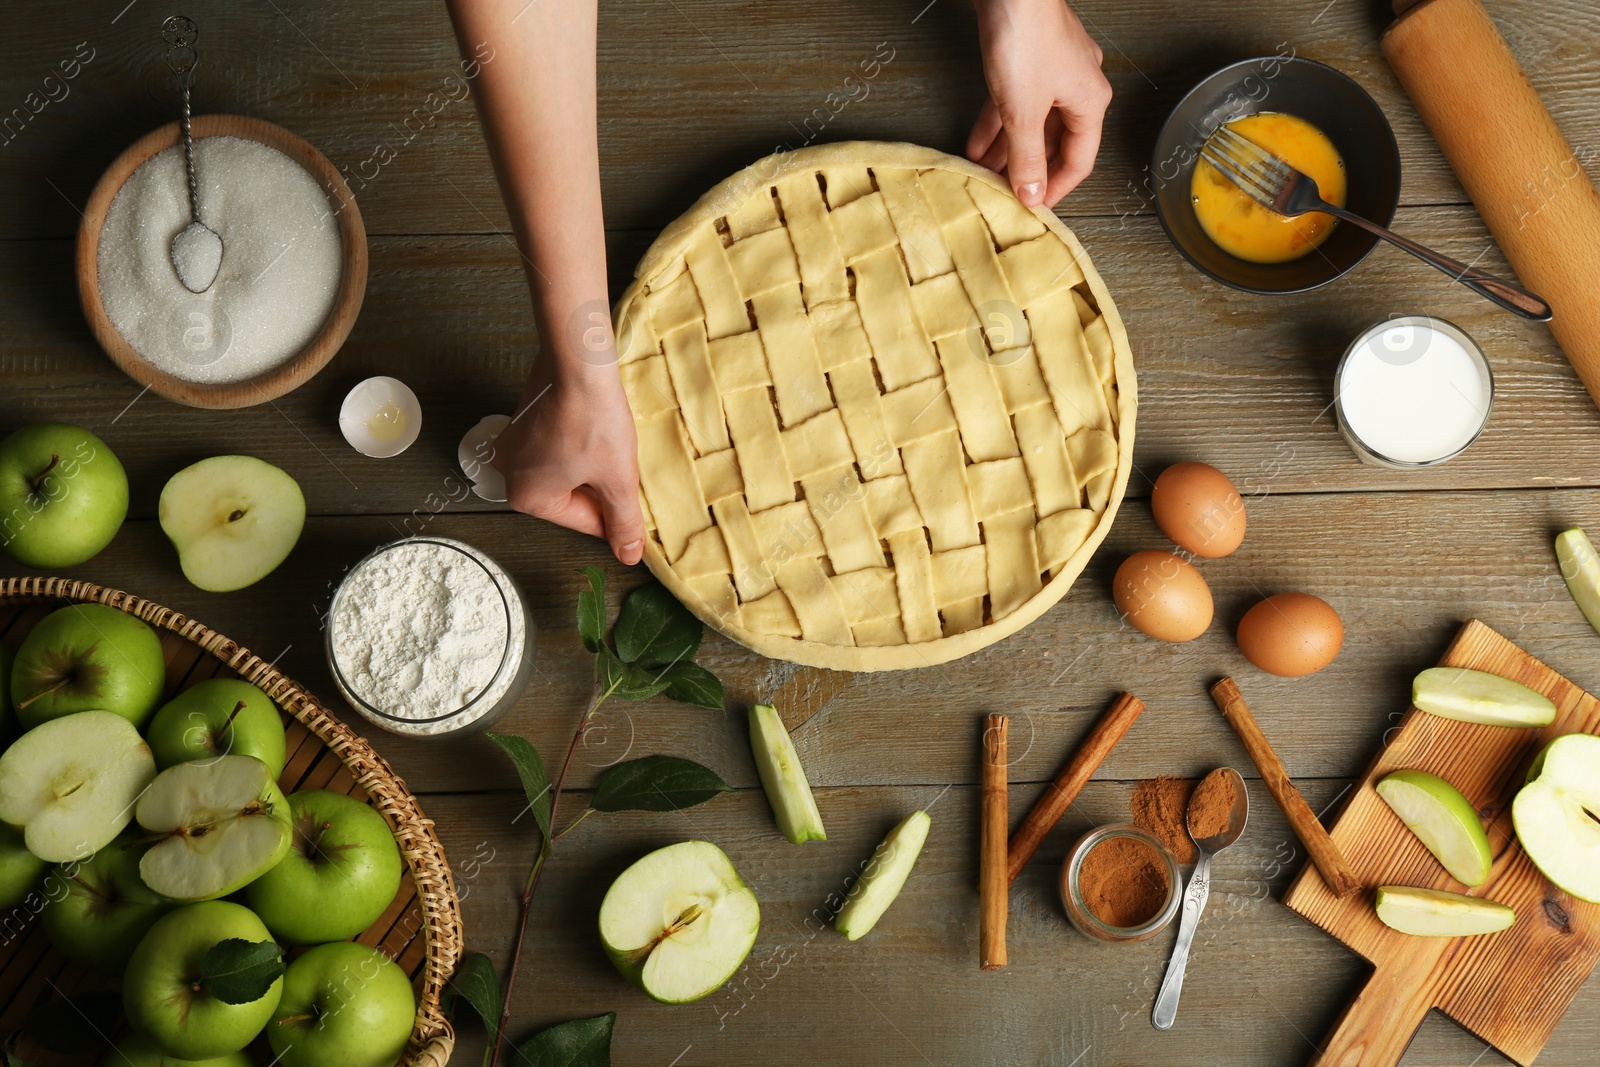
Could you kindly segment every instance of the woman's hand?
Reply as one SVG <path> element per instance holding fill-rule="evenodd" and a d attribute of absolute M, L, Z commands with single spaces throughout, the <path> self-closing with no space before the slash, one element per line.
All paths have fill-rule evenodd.
<path fill-rule="evenodd" d="M 976 0 L 983 62 L 990 93 L 965 147 L 969 158 L 1007 176 L 1020 201 L 1027 206 L 1053 206 L 1090 174 L 1099 148 L 1104 115 L 1113 91 L 1101 70 L 1102 51 L 1063 0 Z"/>
<path fill-rule="evenodd" d="M 506 476 L 508 502 L 513 509 L 607 540 L 617 559 L 628 566 L 640 562 L 644 527 L 640 505 L 636 437 L 633 420 L 614 365 L 582 366 L 571 373 L 551 374 L 553 359 L 540 355 L 513 421 L 496 440 L 493 465 Z"/>

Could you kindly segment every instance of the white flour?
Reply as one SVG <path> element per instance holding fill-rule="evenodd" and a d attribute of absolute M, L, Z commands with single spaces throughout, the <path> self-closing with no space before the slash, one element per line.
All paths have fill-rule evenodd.
<path fill-rule="evenodd" d="M 244 381 L 276 368 L 301 351 L 320 330 L 334 304 L 342 271 L 340 233 L 328 200 L 316 178 L 288 156 L 258 142 L 218 135 L 194 141 L 200 219 L 223 237 L 223 252 L 215 280 L 207 291 L 196 295 L 183 286 L 172 261 L 172 241 L 191 221 L 182 146 L 166 149 L 139 166 L 120 188 L 109 207 L 100 236 L 97 267 L 101 299 L 113 326 L 143 358 L 181 380 L 210 383 Z M 211 265 L 193 263 L 198 272 Z"/>
<path fill-rule="evenodd" d="M 486 692 L 506 655 L 509 642 L 514 656 L 521 657 L 527 638 L 521 610 L 508 611 L 495 581 L 511 581 L 492 560 L 482 559 L 483 566 L 456 548 L 429 541 L 402 542 L 362 563 L 341 586 L 330 621 L 330 647 L 338 670 L 350 690 L 364 702 L 398 719 L 424 720 L 447 714 L 479 698 L 471 713 L 437 722 L 385 722 L 390 729 L 426 734 L 456 731 L 490 710 L 511 685 L 511 671 L 496 683 L 495 692 Z"/>

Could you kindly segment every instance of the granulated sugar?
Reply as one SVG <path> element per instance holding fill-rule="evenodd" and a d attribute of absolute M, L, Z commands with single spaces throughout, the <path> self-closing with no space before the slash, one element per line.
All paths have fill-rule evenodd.
<path fill-rule="evenodd" d="M 449 545 L 428 541 L 402 542 L 362 563 L 341 586 L 330 621 L 330 646 L 337 670 L 353 693 L 371 706 L 397 719 L 424 720 L 444 715 L 477 700 L 473 714 L 437 723 L 384 723 L 392 729 L 425 734 L 456 730 L 494 705 L 511 681 L 505 675 L 496 684 L 503 692 L 486 692 L 512 645 L 513 656 L 521 657 L 527 638 L 522 613 L 508 610 L 491 572 L 510 582 L 491 560 L 471 557 Z"/>
<path fill-rule="evenodd" d="M 188 382 L 217 383 L 245 381 L 281 366 L 306 346 L 322 327 L 334 305 L 343 265 L 337 219 L 318 181 L 296 162 L 273 148 L 240 137 L 203 137 L 194 143 L 201 220 L 223 237 L 222 259 L 214 283 L 202 294 L 191 293 L 181 282 L 172 260 L 172 241 L 191 221 L 182 147 L 166 149 L 137 168 L 113 198 L 99 238 L 98 271 L 101 299 L 111 322 L 137 353 L 165 372 Z"/>

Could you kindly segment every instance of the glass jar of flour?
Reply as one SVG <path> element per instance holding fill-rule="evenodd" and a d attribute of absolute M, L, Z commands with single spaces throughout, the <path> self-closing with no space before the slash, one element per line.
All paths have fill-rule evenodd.
<path fill-rule="evenodd" d="M 514 580 L 492 559 L 466 543 L 446 538 L 417 536 L 384 545 L 353 566 L 335 592 L 325 626 L 327 659 L 335 684 L 347 702 L 372 723 L 402 736 L 433 736 L 474 732 L 489 727 L 513 706 L 527 685 L 533 669 L 535 630 L 524 596 Z"/>

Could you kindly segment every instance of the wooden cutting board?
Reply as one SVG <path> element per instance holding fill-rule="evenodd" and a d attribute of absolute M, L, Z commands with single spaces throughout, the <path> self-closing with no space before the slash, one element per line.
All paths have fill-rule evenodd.
<path fill-rule="evenodd" d="M 1464 626 L 1441 659 L 1440 665 L 1478 669 L 1516 680 L 1550 697 L 1559 708 L 1555 722 L 1541 730 L 1463 724 L 1409 709 L 1331 831 L 1367 891 L 1341 900 L 1331 893 L 1309 863 L 1290 886 L 1283 902 L 1373 963 L 1376 969 L 1312 1061 L 1312 1067 L 1394 1067 L 1429 1009 L 1437 1008 L 1520 1064 L 1532 1064 L 1600 957 L 1600 905 L 1585 904 L 1553 886 L 1523 853 L 1512 829 L 1510 805 L 1536 752 L 1551 738 L 1573 732 L 1600 733 L 1600 701 L 1484 624 L 1473 619 Z M 1381 924 L 1372 908 L 1375 887 L 1394 884 L 1463 891 L 1375 793 L 1373 782 L 1400 768 L 1423 768 L 1459 787 L 1484 818 L 1495 859 L 1488 882 L 1469 892 L 1513 907 L 1516 923 L 1503 933 L 1466 938 L 1431 938 L 1402 935 Z"/>

